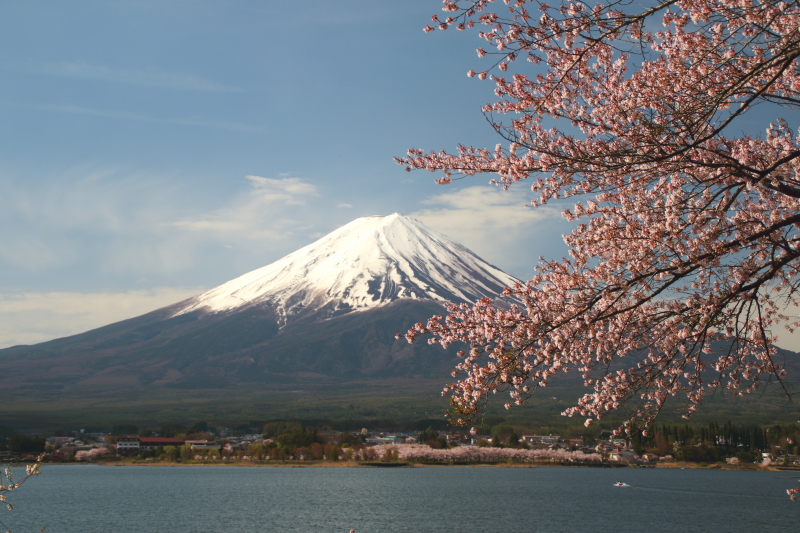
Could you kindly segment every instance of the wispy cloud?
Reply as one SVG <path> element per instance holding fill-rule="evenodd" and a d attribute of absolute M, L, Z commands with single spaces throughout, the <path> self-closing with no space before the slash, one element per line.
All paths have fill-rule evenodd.
<path fill-rule="evenodd" d="M 264 132 L 263 128 L 255 126 L 233 122 L 213 121 L 191 119 L 161 118 L 139 114 L 106 110 L 95 109 L 83 107 L 66 105 L 35 105 L 36 109 L 61 113 L 83 114 L 96 116 L 105 118 L 140 121 L 168 124 L 195 126 L 214 128 L 236 131 L 247 132 Z"/>
<path fill-rule="evenodd" d="M 336 207 L 339 208 L 349 209 L 353 207 L 353 205 L 349 203 L 341 202 L 340 202 L 336 204 Z"/>
<path fill-rule="evenodd" d="M 254 189 L 254 193 L 263 201 L 268 202 L 284 202 L 290 205 L 304 205 L 309 196 L 317 196 L 318 192 L 315 186 L 300 179 L 294 177 L 268 178 L 257 176 L 249 175 L 245 177 L 252 185 Z"/>
<path fill-rule="evenodd" d="M 193 249 L 197 244 L 180 239 L 176 232 L 164 231 L 165 225 L 175 217 L 175 211 L 183 202 L 190 203 L 194 198 L 169 176 L 121 175 L 113 169 L 77 169 L 63 169 L 58 177 L 50 177 L 39 185 L 30 183 L 22 184 L 4 172 L 0 181 L 0 222 L 6 231 L 0 233 L 0 265 L 8 269 L 18 269 L 18 278 L 24 277 L 24 272 L 48 272 L 57 277 L 66 277 L 65 285 L 69 286 L 69 269 L 81 264 L 81 269 L 127 276 L 180 271 L 193 263 Z"/>
<path fill-rule="evenodd" d="M 796 321 L 800 321 L 798 317 L 798 306 L 786 304 L 781 311 L 781 312 L 790 318 L 787 320 L 778 322 L 772 329 L 772 333 L 778 336 L 778 340 L 775 344 L 782 348 L 798 352 L 800 352 L 800 329 L 793 327 L 792 324 Z"/>
<path fill-rule="evenodd" d="M 468 187 L 433 196 L 421 202 L 426 207 L 410 215 L 463 244 L 485 259 L 515 276 L 526 277 L 537 262 L 543 248 L 553 249 L 553 245 L 565 249 L 561 236 L 570 230 L 569 223 L 563 220 L 559 209 L 547 206 L 534 209 L 526 208 L 529 191 L 520 188 L 507 191 L 497 187 L 487 185 Z"/>
<path fill-rule="evenodd" d="M 309 200 L 320 195 L 315 185 L 296 177 L 269 178 L 250 175 L 245 177 L 250 186 L 249 190 L 224 206 L 209 213 L 185 218 L 175 221 L 175 226 L 185 230 L 211 232 L 235 235 L 252 239 L 286 239 L 307 228 L 307 222 L 300 222 L 305 217 L 298 217 L 298 207 L 306 207 Z"/>
<path fill-rule="evenodd" d="M 118 321 L 134 317 L 178 302 L 202 292 L 201 288 L 160 288 L 151 290 L 91 293 L 61 292 L 0 294 L 0 348 L 21 344 L 32 344 L 83 332 Z"/>
<path fill-rule="evenodd" d="M 41 181 L 47 186 L 32 187 L 28 179 L 25 185 L 0 172 L 0 198 L 0 270 L 8 275 L 0 281 L 0 291 L 12 290 L 7 281 L 13 279 L 17 288 L 26 279 L 38 287 L 46 279 L 57 280 L 47 286 L 71 287 L 74 279 L 84 287 L 87 278 L 103 279 L 104 287 L 129 288 L 132 279 L 142 279 L 138 287 L 145 287 L 155 279 L 160 286 L 172 284 L 179 286 L 222 283 L 232 277 L 269 263 L 309 243 L 313 235 L 328 232 L 347 220 L 335 215 L 337 211 L 320 199 L 320 192 L 312 182 L 292 176 L 274 178 L 250 176 L 240 181 L 217 183 L 212 193 L 209 189 L 212 179 L 204 187 L 172 175 L 122 174 L 113 169 L 83 169 L 63 170 L 57 179 Z"/>
<path fill-rule="evenodd" d="M 424 205 L 433 206 L 416 212 L 418 217 L 426 217 L 430 220 L 436 219 L 447 225 L 469 226 L 471 231 L 475 228 L 490 226 L 495 229 L 508 229 L 528 224 L 533 221 L 548 218 L 560 218 L 561 214 L 557 209 L 547 206 L 537 209 L 525 208 L 529 193 L 525 190 L 514 190 L 506 191 L 499 187 L 487 185 L 469 187 L 433 196 L 420 202 Z"/>
<path fill-rule="evenodd" d="M 100 80 L 109 82 L 184 91 L 227 92 L 241 92 L 241 89 L 190 74 L 178 73 L 152 69 L 115 68 L 78 61 L 44 65 L 40 70 L 42 73 L 59 76 L 87 79 Z"/>

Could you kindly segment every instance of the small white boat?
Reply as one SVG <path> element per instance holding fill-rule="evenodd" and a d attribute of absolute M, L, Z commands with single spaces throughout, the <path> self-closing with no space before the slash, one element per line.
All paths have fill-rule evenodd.
<path fill-rule="evenodd" d="M 618 481 L 618 482 L 614 484 L 614 486 L 619 487 L 625 487 L 629 486 L 629 485 L 620 481 Z"/>

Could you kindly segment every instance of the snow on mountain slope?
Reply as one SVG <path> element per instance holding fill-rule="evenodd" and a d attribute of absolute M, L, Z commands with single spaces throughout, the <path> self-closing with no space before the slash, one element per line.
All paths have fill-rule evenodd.
<path fill-rule="evenodd" d="M 309 245 L 294 252 L 271 264 L 248 273 L 186 301 L 173 316 L 199 310 L 215 313 L 226 312 L 261 303 L 269 303 L 283 319 L 297 314 L 323 310 L 327 317 L 380 306 L 401 299 L 425 299 L 443 302 L 472 302 L 484 297 L 497 297 L 504 287 L 516 284 L 517 279 L 488 264 L 468 249 L 423 225 L 418 220 L 397 213 L 387 216 L 375 216 L 359 218 Z"/>

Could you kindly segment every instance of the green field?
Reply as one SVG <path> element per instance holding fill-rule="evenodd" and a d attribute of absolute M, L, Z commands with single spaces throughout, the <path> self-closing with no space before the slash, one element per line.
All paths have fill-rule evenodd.
<path fill-rule="evenodd" d="M 334 383 L 310 380 L 285 384 L 246 384 L 235 387 L 194 390 L 163 387 L 119 389 L 107 387 L 83 387 L 78 390 L 49 389 L 46 383 L 33 388 L 0 392 L 0 425 L 18 429 L 43 428 L 103 427 L 120 424 L 154 427 L 172 423 L 189 424 L 202 420 L 220 426 L 234 427 L 252 420 L 296 419 L 301 420 L 397 420 L 442 419 L 449 403 L 439 394 L 444 380 L 392 379 Z M 738 424 L 766 424 L 795 422 L 798 418 L 798 407 L 774 391 L 743 399 L 716 396 L 691 419 L 692 423 L 730 420 Z M 543 388 L 524 406 L 507 410 L 502 407 L 507 400 L 501 393 L 493 397 L 486 410 L 486 416 L 501 417 L 512 423 L 556 427 L 574 426 L 584 421 L 560 416 L 563 409 L 574 404 L 585 390 L 568 381 L 559 386 Z M 662 413 L 658 421 L 666 423 L 684 423 L 678 403 L 673 401 Z M 614 416 L 604 421 L 604 426 L 618 422 L 622 417 Z"/>

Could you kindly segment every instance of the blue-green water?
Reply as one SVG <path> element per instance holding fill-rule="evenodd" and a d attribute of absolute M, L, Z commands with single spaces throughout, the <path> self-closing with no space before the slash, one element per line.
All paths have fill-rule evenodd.
<path fill-rule="evenodd" d="M 34 532 L 46 524 L 48 533 L 81 533 L 314 532 L 449 532 L 659 532 L 720 531 L 732 532 L 797 531 L 800 503 L 791 502 L 784 491 L 798 483 L 794 473 L 651 469 L 549 468 L 475 468 L 453 467 L 391 469 L 367 468 L 124 467 L 80 466 L 44 466 L 42 476 L 31 480 L 13 495 L 15 511 L 0 510 L 0 519 L 16 533 Z M 613 487 L 616 480 L 626 482 L 630 487 Z"/>

